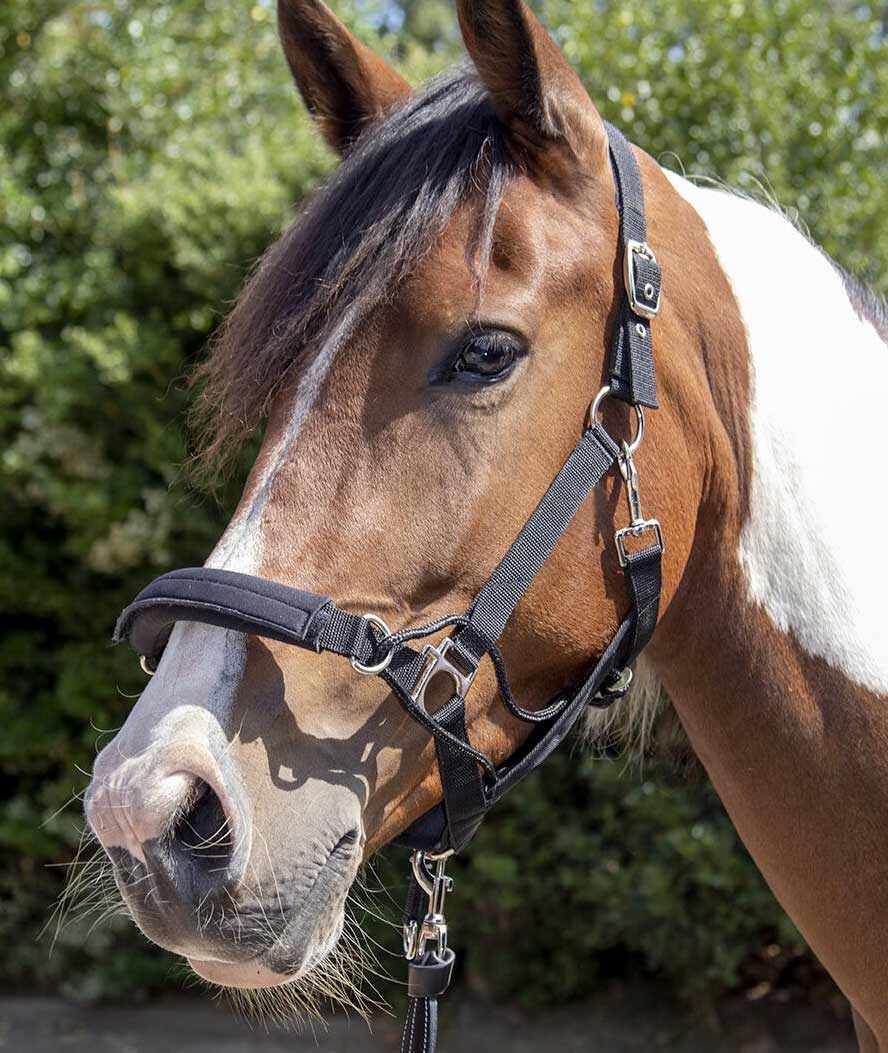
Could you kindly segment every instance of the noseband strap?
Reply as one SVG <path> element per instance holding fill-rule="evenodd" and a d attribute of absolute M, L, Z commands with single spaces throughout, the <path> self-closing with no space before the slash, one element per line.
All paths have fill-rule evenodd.
<path fill-rule="evenodd" d="M 434 737 L 444 801 L 397 839 L 415 850 L 405 926 L 405 947 L 410 965 L 410 1010 L 401 1053 L 432 1053 L 437 1019 L 436 1000 L 448 984 L 454 958 L 446 943 L 443 900 L 451 885 L 443 870 L 446 858 L 466 845 L 493 804 L 548 757 L 563 740 L 587 706 L 606 707 L 625 695 L 631 675 L 630 664 L 650 639 L 657 622 L 661 588 L 662 536 L 658 521 L 642 519 L 633 454 L 644 436 L 644 408 L 658 407 L 650 324 L 660 310 L 661 270 L 648 244 L 641 175 L 630 145 L 615 127 L 607 125 L 619 216 L 623 280 L 607 385 L 598 395 L 574 450 L 465 614 L 454 615 L 428 626 L 391 633 L 379 617 L 343 611 L 331 598 L 248 575 L 206 567 L 174 571 L 153 581 L 118 618 L 114 641 L 129 639 L 149 671 L 154 671 L 176 622 L 196 622 L 349 658 L 356 673 L 382 677 L 408 714 Z M 625 482 L 631 522 L 614 536 L 632 608 L 607 647 L 580 680 L 541 709 L 529 710 L 518 704 L 509 685 L 498 643 L 513 613 L 579 509 L 616 463 Z M 465 699 L 483 659 L 491 659 L 503 701 L 514 717 L 533 725 L 529 738 L 508 760 L 498 766 L 470 744 Z M 597 419 L 597 406 L 609 395 L 635 406 L 640 430 L 632 443 L 616 444 Z M 448 701 L 432 712 L 425 702 L 428 686 L 439 674 L 449 677 L 454 689 Z M 436 635 L 449 626 L 454 632 L 436 646 L 411 647 L 411 643 Z M 653 540 L 638 552 L 626 548 L 627 537 Z"/>
<path fill-rule="evenodd" d="M 128 639 L 137 652 L 154 663 L 158 661 L 176 622 L 192 620 L 318 651 L 321 634 L 329 620 L 328 610 L 333 604 L 329 598 L 243 574 L 206 568 L 190 568 L 171 572 L 153 581 L 119 617 L 113 637 L 115 642 Z"/>

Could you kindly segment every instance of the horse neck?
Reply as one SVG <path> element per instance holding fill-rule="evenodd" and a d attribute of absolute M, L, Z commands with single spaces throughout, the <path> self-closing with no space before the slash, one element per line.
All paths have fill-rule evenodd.
<path fill-rule="evenodd" d="M 750 369 L 748 387 L 711 372 L 714 400 L 748 423 L 733 451 L 734 463 L 711 466 L 717 499 L 703 499 L 689 563 L 650 649 L 651 658 L 702 761 L 741 835 L 774 890 L 815 950 L 888 1048 L 888 1015 L 884 995 L 888 979 L 888 856 L 884 834 L 888 810 L 888 646 L 882 597 L 888 592 L 888 563 L 873 552 L 871 502 L 883 476 L 876 462 L 884 445 L 878 413 L 867 410 L 888 398 L 888 350 L 872 324 L 858 315 L 836 267 L 778 214 L 758 205 L 669 176 L 675 188 L 704 220 L 719 265 L 731 282 L 736 305 L 745 327 Z"/>

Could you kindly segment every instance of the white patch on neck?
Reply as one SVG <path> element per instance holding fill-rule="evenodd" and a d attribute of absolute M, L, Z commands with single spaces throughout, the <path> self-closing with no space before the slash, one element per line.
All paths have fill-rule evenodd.
<path fill-rule="evenodd" d="M 754 380 L 750 411 L 753 461 L 749 516 L 741 531 L 739 557 L 753 601 L 762 605 L 779 629 L 793 634 L 807 654 L 823 659 L 852 681 L 874 692 L 888 694 L 888 629 L 883 600 L 888 590 L 888 561 L 877 558 L 880 525 L 888 505 L 885 469 L 879 462 L 885 447 L 883 407 L 888 401 L 888 349 L 871 324 L 856 315 L 841 278 L 827 258 L 780 215 L 759 204 L 721 191 L 698 187 L 673 173 L 665 172 L 674 187 L 700 214 L 736 297 L 746 326 Z M 718 305 L 713 305 L 713 324 L 717 324 Z"/>

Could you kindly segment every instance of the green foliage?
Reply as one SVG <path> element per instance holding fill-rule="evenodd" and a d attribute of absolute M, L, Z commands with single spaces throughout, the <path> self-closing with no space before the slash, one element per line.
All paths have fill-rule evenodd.
<path fill-rule="evenodd" d="M 57 893 L 60 875 L 43 866 L 71 856 L 77 838 L 75 810 L 48 819 L 85 781 L 74 766 L 89 771 L 99 728 L 117 727 L 131 703 L 116 690 L 135 692 L 141 682 L 129 657 L 106 646 L 115 613 L 138 585 L 170 565 L 202 561 L 225 520 L 215 507 L 187 492 L 179 470 L 187 455 L 182 420 L 187 401 L 182 378 L 237 288 L 245 269 L 287 220 L 288 208 L 322 177 L 330 162 L 299 106 L 279 54 L 271 11 L 263 6 L 181 0 L 169 6 L 132 2 L 4 5 L 0 25 L 5 102 L 0 111 L 0 481 L 3 497 L 0 526 L 0 701 L 4 730 L 0 745 L 6 806 L 0 826 L 0 858 L 12 905 L 3 912 L 5 970 L 13 977 L 65 974 L 65 955 L 46 962 L 47 946 L 31 947 L 33 922 Z M 107 960 L 108 939 L 98 931 L 93 942 L 95 970 Z M 133 982 L 131 969 L 109 968 L 117 986 Z M 90 991 L 97 985 L 80 970 L 76 974 Z"/>
<path fill-rule="evenodd" d="M 542 0 L 541 11 L 604 114 L 630 133 L 631 138 L 668 167 L 722 180 L 733 187 L 773 199 L 810 229 L 812 235 L 838 262 L 882 290 L 888 287 L 888 222 L 885 215 L 884 174 L 888 160 L 888 51 L 884 29 L 884 3 L 812 3 L 804 0 Z"/>
<path fill-rule="evenodd" d="M 7 981 L 58 984 L 85 997 L 144 990 L 168 980 L 170 962 L 138 942 L 127 924 L 71 930 L 53 954 L 32 939 L 60 886 L 61 872 L 47 866 L 71 858 L 78 838 L 77 804 L 62 806 L 84 786 L 97 740 L 122 722 L 141 679 L 129 655 L 106 647 L 113 616 L 141 584 L 167 567 L 203 561 L 226 516 L 186 487 L 181 467 L 189 454 L 182 421 L 188 398 L 183 380 L 248 267 L 332 163 L 299 106 L 278 50 L 270 4 L 209 0 L 9 0 L 0 6 L 0 503 L 0 780 L 4 802 L 0 823 L 0 968 Z M 750 176 L 764 181 L 784 207 L 799 210 L 835 258 L 884 287 L 888 282 L 888 221 L 881 184 L 888 159 L 885 45 L 873 4 L 810 5 L 802 0 L 546 0 L 540 8 L 603 109 L 654 155 L 750 189 Z M 660 970 L 688 992 L 717 991 L 737 982 L 740 965 L 770 944 L 793 949 L 797 942 L 708 791 L 675 782 L 654 766 L 643 781 L 614 767 L 564 755 L 502 807 L 466 861 L 454 907 L 460 938 L 474 934 L 469 956 L 472 981 L 504 994 L 532 980 L 539 1000 L 562 999 L 588 990 L 602 968 Z M 378 47 L 395 50 L 416 82 L 454 55 L 456 38 L 448 4 L 357 0 L 335 5 Z"/>
<path fill-rule="evenodd" d="M 484 891 L 484 896 L 453 897 L 455 937 L 472 932 L 470 968 L 495 991 L 543 1004 L 592 993 L 609 974 L 655 973 L 669 979 L 688 997 L 706 996 L 736 986 L 743 966 L 767 945 L 775 963 L 803 950 L 801 938 L 773 899 L 741 845 L 716 796 L 703 783 L 692 787 L 662 764 L 647 768 L 643 775 L 626 769 L 623 762 L 564 752 L 502 805 L 502 813 L 482 834 L 459 875 L 459 887 Z"/>

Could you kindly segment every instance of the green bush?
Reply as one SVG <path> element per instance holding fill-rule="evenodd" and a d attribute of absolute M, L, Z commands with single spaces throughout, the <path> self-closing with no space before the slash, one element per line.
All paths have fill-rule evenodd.
<path fill-rule="evenodd" d="M 609 974 L 656 974 L 667 978 L 690 999 L 736 987 L 741 968 L 767 947 L 777 968 L 768 972 L 775 981 L 786 958 L 803 952 L 803 943 L 757 873 L 714 794 L 703 784 L 692 787 L 662 764 L 639 774 L 626 770 L 624 761 L 564 753 L 531 783 L 503 803 L 501 815 L 479 837 L 477 845 L 460 872 L 459 888 L 471 890 L 465 901 L 454 895 L 454 939 L 471 932 L 472 971 L 485 978 L 493 993 L 509 992 L 544 1004 L 593 992 Z"/>
<path fill-rule="evenodd" d="M 56 812 L 86 782 L 75 766 L 88 771 L 100 730 L 119 726 L 140 680 L 129 656 L 106 646 L 115 613 L 141 583 L 168 566 L 202 561 L 225 520 L 218 508 L 188 491 L 179 468 L 188 455 L 181 422 L 187 399 L 181 380 L 237 289 L 247 262 L 260 253 L 288 217 L 288 210 L 326 171 L 330 162 L 297 104 L 281 63 L 271 13 L 266 7 L 181 1 L 169 6 L 141 3 L 31 3 L 0 10 L 0 49 L 7 96 L 0 112 L 0 466 L 3 503 L 0 513 L 0 694 L 4 731 L 0 747 L 7 806 L 0 821 L 2 879 L 10 906 L 2 912 L 3 970 L 14 979 L 67 976 L 71 960 L 32 943 L 33 924 L 58 892 L 60 874 L 43 866 L 71 856 L 78 837 L 76 807 Z M 94 965 L 71 973 L 86 990 L 143 984 L 137 958 L 118 963 L 106 933 L 97 930 L 90 947 Z"/>
<path fill-rule="evenodd" d="M 270 5 L 214 0 L 8 0 L 0 8 L 0 527 L 0 707 L 3 810 L 0 819 L 0 974 L 10 983 L 60 985 L 85 997 L 148 990 L 169 980 L 170 961 L 143 944 L 126 922 L 73 926 L 48 958 L 48 942 L 34 943 L 79 837 L 78 801 L 97 741 L 121 723 L 142 679 L 129 655 L 106 646 L 114 615 L 140 585 L 165 568 L 202 561 L 226 515 L 183 483 L 185 376 L 248 268 L 332 163 L 298 104 L 278 50 Z M 688 993 L 717 992 L 738 983 L 740 966 L 774 944 L 792 954 L 799 945 L 708 790 L 684 784 L 652 764 L 643 782 L 613 765 L 564 754 L 502 807 L 461 867 L 454 925 L 467 947 L 471 981 L 498 995 L 534 982 L 535 998 L 555 1000 L 583 993 L 602 969 L 662 973 Z M 549 0 L 540 7 L 604 111 L 657 157 L 678 156 L 688 170 L 717 174 L 746 189 L 759 178 L 788 210 L 798 209 L 837 260 L 884 286 L 888 277 L 888 217 L 881 183 L 888 159 L 885 41 L 874 4 L 838 4 L 814 10 L 804 0 L 655 0 Z M 442 2 L 336 4 L 378 46 L 395 50 L 416 81 L 456 53 L 453 27 L 442 35 Z M 404 17 L 412 37 L 388 35 Z"/>

